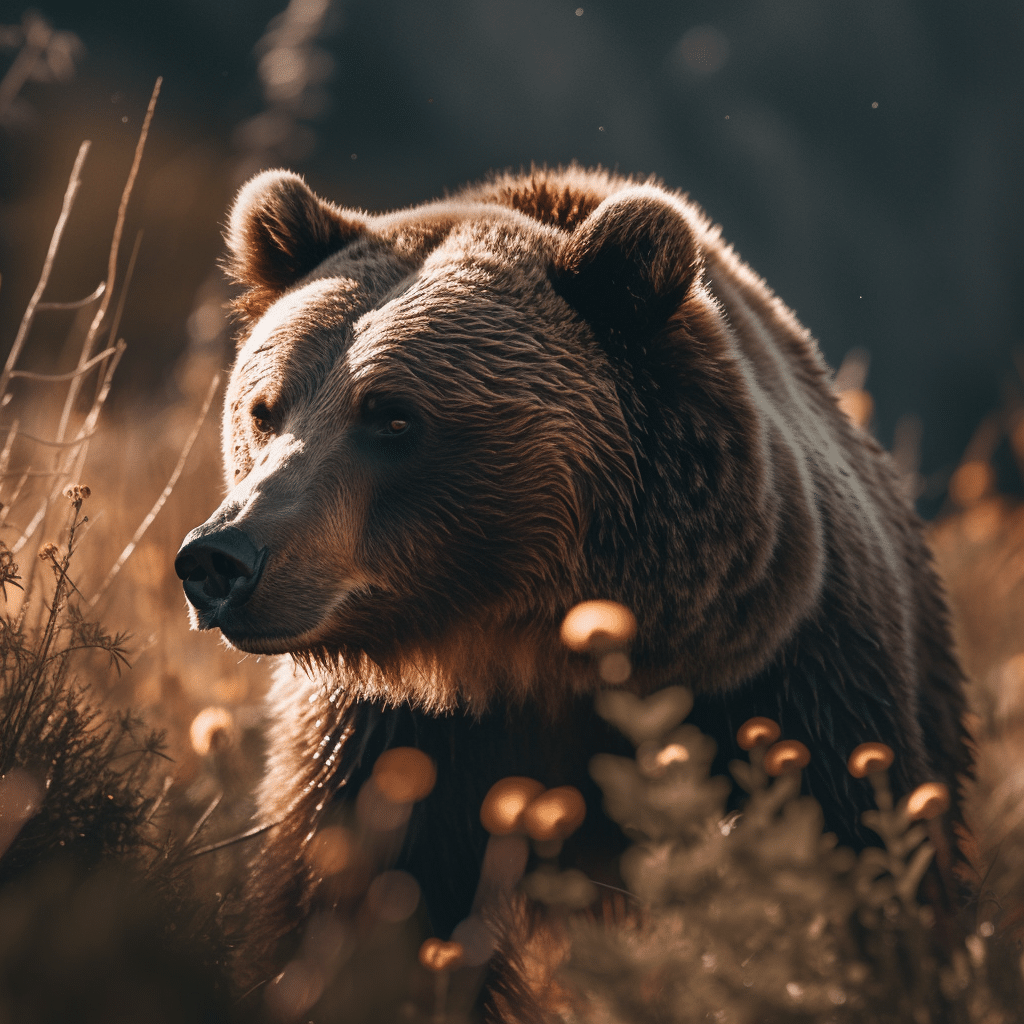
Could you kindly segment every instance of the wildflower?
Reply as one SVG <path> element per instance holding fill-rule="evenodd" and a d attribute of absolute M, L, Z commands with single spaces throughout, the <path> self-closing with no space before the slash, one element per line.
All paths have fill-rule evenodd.
<path fill-rule="evenodd" d="M 91 495 L 91 490 L 87 485 L 75 484 L 65 489 L 64 494 L 76 507 L 80 507 L 82 502 Z"/>
<path fill-rule="evenodd" d="M 41 546 L 38 552 L 38 556 L 41 560 L 45 561 L 54 559 L 58 552 L 57 546 L 51 542 L 47 542 Z"/>

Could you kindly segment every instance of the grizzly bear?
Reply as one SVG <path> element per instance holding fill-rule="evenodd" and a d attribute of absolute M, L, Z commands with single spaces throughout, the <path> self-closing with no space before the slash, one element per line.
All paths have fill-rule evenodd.
<path fill-rule="evenodd" d="M 562 850 L 562 863 L 611 879 L 625 840 L 606 816 L 586 765 L 596 751 L 621 751 L 625 743 L 592 709 L 599 678 L 592 659 L 563 647 L 558 629 L 569 608 L 592 597 L 618 601 L 637 615 L 630 686 L 638 695 L 682 683 L 697 696 L 691 720 L 716 740 L 719 768 L 737 755 L 736 730 L 751 715 L 769 716 L 813 753 L 803 781 L 841 841 L 859 847 L 871 840 L 859 821 L 872 790 L 845 770 L 848 754 L 860 742 L 881 740 L 896 751 L 892 786 L 901 793 L 926 780 L 945 781 L 954 795 L 971 765 L 962 725 L 964 698 L 942 598 L 920 526 L 882 449 L 840 412 L 815 341 L 689 199 L 653 183 L 572 167 L 496 177 L 437 202 L 378 216 L 341 208 L 317 197 L 296 174 L 269 170 L 244 185 L 231 212 L 227 240 L 244 328 L 225 400 L 223 435 L 228 494 L 210 518 L 188 535 L 175 563 L 199 629 L 216 629 L 242 652 L 291 655 L 301 670 L 280 675 L 269 697 L 273 723 L 259 813 L 266 830 L 249 895 L 255 916 L 245 957 L 254 976 L 267 977 L 308 915 L 338 900 L 307 853 L 317 829 L 358 792 L 383 750 L 415 746 L 434 759 L 437 785 L 413 812 L 392 862 L 417 878 L 433 932 L 444 939 L 471 911 L 487 838 L 478 811 L 490 785 L 508 775 L 577 786 L 588 800 L 587 820 Z"/>

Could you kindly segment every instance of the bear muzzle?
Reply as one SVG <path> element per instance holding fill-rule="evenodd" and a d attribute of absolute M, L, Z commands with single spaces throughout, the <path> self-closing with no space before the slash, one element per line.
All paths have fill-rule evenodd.
<path fill-rule="evenodd" d="M 258 584 L 268 558 L 269 548 L 258 549 L 248 535 L 236 527 L 227 527 L 211 530 L 208 523 L 191 531 L 186 537 L 175 559 L 175 572 L 182 581 L 186 597 L 196 610 L 199 628 L 206 629 L 223 626 L 223 617 L 246 603 Z"/>

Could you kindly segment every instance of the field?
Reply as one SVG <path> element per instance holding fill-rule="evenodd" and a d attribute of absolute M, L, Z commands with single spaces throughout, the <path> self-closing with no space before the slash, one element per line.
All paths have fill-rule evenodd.
<path fill-rule="evenodd" d="M 298 954 L 281 977 L 238 1000 L 227 979 L 253 804 L 262 755 L 262 701 L 270 666 L 224 647 L 215 635 L 191 632 L 172 560 L 182 538 L 216 506 L 222 493 L 218 416 L 224 349 L 196 347 L 178 359 L 174 402 L 156 406 L 150 394 L 105 408 L 121 352 L 120 309 L 130 291 L 132 253 L 116 220 L 108 265 L 94 268 L 98 289 L 86 299 L 49 294 L 46 265 L 2 375 L 0 562 L 4 593 L 0 703 L 0 1020 L 465 1020 L 473 972 L 418 967 L 419 923 L 413 905 L 404 915 L 366 903 L 361 913 Z M 827 849 L 816 815 L 785 785 L 751 773 L 749 821 L 764 820 L 729 847 L 720 828 L 683 841 L 715 814 L 717 788 L 695 766 L 685 783 L 710 803 L 666 830 L 679 855 L 670 863 L 655 862 L 636 846 L 632 890 L 654 908 L 599 921 L 566 915 L 563 930 L 532 947 L 535 981 L 553 1020 L 888 1021 L 1013 1022 L 1021 1004 L 1020 938 L 1024 928 L 1024 585 L 1024 506 L 997 491 L 991 459 L 1001 443 L 1024 465 L 1024 410 L 1010 396 L 983 424 L 947 486 L 946 505 L 929 530 L 939 568 L 947 585 L 962 658 L 971 678 L 972 729 L 979 747 L 979 776 L 970 798 L 974 898 L 948 956 L 932 946 L 933 920 L 915 902 L 922 835 L 897 815 L 882 821 L 889 859 L 856 861 Z M 850 415 L 870 426 L 870 385 L 861 356 L 853 353 L 836 382 Z M 571 908 L 573 878 L 533 875 L 533 893 L 544 902 Z M 213 299 L 195 312 L 211 321 L 206 334 L 226 338 L 230 327 Z M 896 454 L 911 493 L 919 487 L 912 443 Z M 64 199 L 68 218 L 81 202 L 75 170 Z M 61 260 L 61 210 L 53 209 L 52 257 Z M 754 947 L 765 954 L 755 975 L 743 974 Z M 34 347 L 57 354 L 41 370 Z"/>

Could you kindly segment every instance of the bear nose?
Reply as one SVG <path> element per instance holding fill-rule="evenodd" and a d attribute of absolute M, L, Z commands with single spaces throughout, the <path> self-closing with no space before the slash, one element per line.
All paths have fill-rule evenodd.
<path fill-rule="evenodd" d="M 243 604 L 253 592 L 266 561 L 268 548 L 258 549 L 246 533 L 235 527 L 227 527 L 210 531 L 208 527 L 202 525 L 186 537 L 175 559 L 175 570 L 183 585 L 188 600 L 200 611 L 212 611 L 224 605 L 235 606 Z"/>

